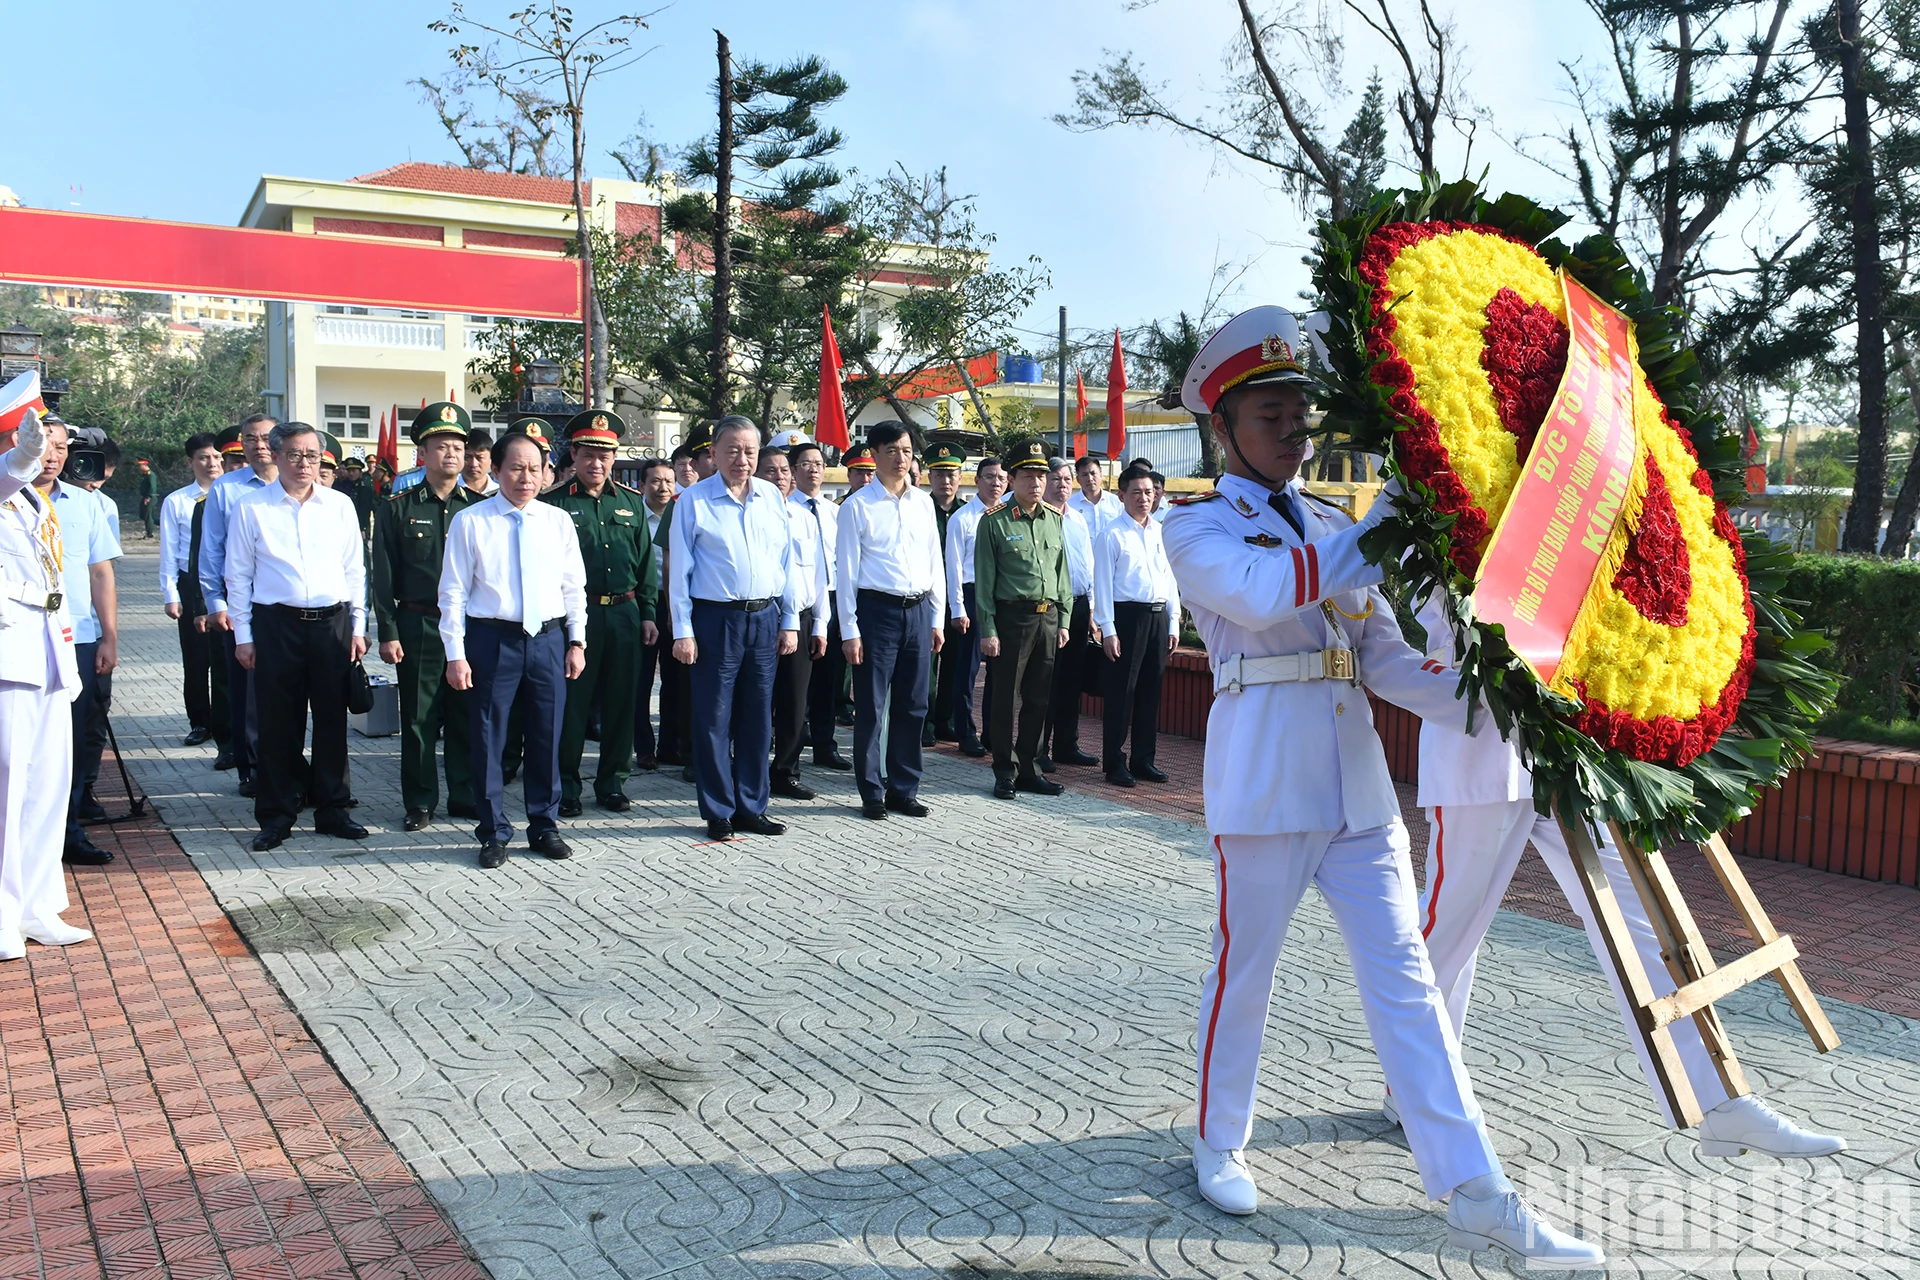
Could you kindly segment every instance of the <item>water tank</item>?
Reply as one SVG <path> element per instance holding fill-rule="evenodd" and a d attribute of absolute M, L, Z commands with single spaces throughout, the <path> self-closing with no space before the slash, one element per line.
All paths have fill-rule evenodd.
<path fill-rule="evenodd" d="M 1017 355 L 1009 355 L 1006 360 L 1006 380 L 1010 383 L 1022 383 L 1033 384 L 1041 381 L 1040 365 L 1032 357 Z"/>

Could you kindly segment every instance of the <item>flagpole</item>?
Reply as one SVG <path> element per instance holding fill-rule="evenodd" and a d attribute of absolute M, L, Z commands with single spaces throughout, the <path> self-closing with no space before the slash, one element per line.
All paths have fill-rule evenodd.
<path fill-rule="evenodd" d="M 1067 346 L 1068 338 L 1067 309 L 1063 304 L 1059 309 L 1058 395 L 1058 452 L 1064 456 L 1068 448 L 1068 439 L 1065 380 L 1067 365 Z"/>

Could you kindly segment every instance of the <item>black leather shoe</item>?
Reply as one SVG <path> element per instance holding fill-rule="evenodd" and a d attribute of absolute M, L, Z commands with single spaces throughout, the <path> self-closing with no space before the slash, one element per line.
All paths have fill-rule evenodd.
<path fill-rule="evenodd" d="M 1055 770 L 1055 764 L 1049 756 L 1043 755 L 1036 758 L 1036 766 L 1042 774 L 1052 774 Z"/>
<path fill-rule="evenodd" d="M 243 797 L 252 798 L 256 795 L 257 787 L 254 779 L 250 777 L 241 780 L 237 787 L 237 794 Z"/>
<path fill-rule="evenodd" d="M 407 811 L 403 823 L 403 830 L 410 832 L 419 831 L 431 825 L 433 818 L 432 810 L 420 809 L 412 809 Z"/>
<path fill-rule="evenodd" d="M 288 833 L 284 831 L 274 830 L 262 830 L 254 837 L 251 848 L 256 853 L 269 851 L 280 846 L 284 841 Z"/>
<path fill-rule="evenodd" d="M 918 818 L 928 816 L 931 810 L 917 799 L 889 793 L 886 797 L 884 804 L 886 810 L 906 816 Z"/>
<path fill-rule="evenodd" d="M 1058 763 L 1084 767 L 1100 764 L 1100 758 L 1077 749 L 1068 752 L 1054 752 L 1053 759 Z"/>
<path fill-rule="evenodd" d="M 184 739 L 183 745 L 189 747 L 200 745 L 211 738 L 211 731 L 204 726 L 194 727 Z"/>
<path fill-rule="evenodd" d="M 922 743 L 923 749 L 928 748 L 933 748 L 936 744 L 936 736 L 934 732 L 931 728 L 923 728 L 922 739 Z"/>
<path fill-rule="evenodd" d="M 737 832 L 768 836 L 778 836 L 784 834 L 787 829 L 786 824 L 769 818 L 762 814 L 737 814 L 732 821 L 732 828 Z"/>
<path fill-rule="evenodd" d="M 835 747 L 815 748 L 813 755 L 814 766 L 839 771 L 852 771 L 852 763 L 841 755 Z"/>
<path fill-rule="evenodd" d="M 1107 782 L 1113 785 L 1124 788 L 1133 788 L 1136 784 L 1136 780 L 1133 774 L 1124 769 L 1107 770 L 1105 775 Z"/>
<path fill-rule="evenodd" d="M 478 814 L 476 806 L 469 804 L 457 804 L 449 803 L 448 808 L 449 817 L 462 818 L 477 818 Z"/>
<path fill-rule="evenodd" d="M 684 782 L 691 784 L 696 784 L 696 777 L 693 765 L 689 764 L 684 766 L 681 773 L 681 777 Z"/>
<path fill-rule="evenodd" d="M 1017 779 L 1015 785 L 1018 790 L 1048 796 L 1059 795 L 1065 790 L 1064 786 L 1042 776 Z"/>
<path fill-rule="evenodd" d="M 657 757 L 650 755 L 643 755 L 636 758 L 635 765 L 638 770 L 650 772 L 656 770 L 660 762 Z"/>
<path fill-rule="evenodd" d="M 350 840 L 362 840 L 369 834 L 367 827 L 343 817 L 325 822 L 316 819 L 315 833 Z"/>
<path fill-rule="evenodd" d="M 624 793 L 616 793 L 609 796 L 597 799 L 597 804 L 602 808 L 612 812 L 626 812 L 632 807 L 630 798 Z"/>
<path fill-rule="evenodd" d="M 1131 766 L 1131 771 L 1136 778 L 1149 782 L 1162 783 L 1169 781 L 1169 777 L 1166 773 L 1151 765 L 1143 766 L 1136 763 Z"/>
<path fill-rule="evenodd" d="M 564 860 L 571 857 L 571 849 L 557 831 L 549 831 L 529 839 L 529 848 L 553 860 Z"/>
<path fill-rule="evenodd" d="M 988 753 L 988 749 L 977 740 L 961 742 L 959 749 L 962 755 L 972 758 L 984 758 Z"/>
<path fill-rule="evenodd" d="M 886 803 L 875 801 L 862 801 L 861 810 L 864 818 L 871 820 L 884 820 L 887 816 L 890 806 Z"/>
<path fill-rule="evenodd" d="M 225 771 L 233 769 L 236 764 L 235 758 L 231 750 L 223 748 L 217 752 L 213 767 L 217 771 Z"/>
<path fill-rule="evenodd" d="M 63 851 L 62 862 L 68 865 L 83 866 L 100 866 L 111 862 L 114 858 L 114 854 L 97 846 L 83 834 L 77 842 L 69 845 Z"/>
<path fill-rule="evenodd" d="M 98 822 L 103 821 L 108 817 L 105 808 L 94 798 L 90 795 L 83 795 L 77 810 L 78 817 L 84 822 Z"/>
<path fill-rule="evenodd" d="M 570 800 L 563 799 L 560 803 L 558 809 L 559 816 L 565 818 L 580 817 L 583 812 L 583 805 L 578 799 Z"/>
<path fill-rule="evenodd" d="M 503 865 L 507 859 L 507 847 L 501 842 L 488 842 L 482 847 L 477 860 L 480 867 L 484 869 L 494 869 Z"/>
<path fill-rule="evenodd" d="M 995 798 L 1005 800 L 1013 800 L 1017 798 L 1015 784 L 1011 779 L 997 778 L 992 791 Z"/>
<path fill-rule="evenodd" d="M 958 743 L 959 737 L 950 726 L 935 726 L 934 735 L 937 742 Z"/>
<path fill-rule="evenodd" d="M 726 820 L 709 820 L 706 825 L 709 840 L 717 842 L 730 840 L 734 835 L 732 823 Z"/>
<path fill-rule="evenodd" d="M 796 781 L 782 781 L 773 783 L 771 790 L 774 795 L 789 799 L 805 801 L 816 799 L 817 793 L 811 788 Z"/>

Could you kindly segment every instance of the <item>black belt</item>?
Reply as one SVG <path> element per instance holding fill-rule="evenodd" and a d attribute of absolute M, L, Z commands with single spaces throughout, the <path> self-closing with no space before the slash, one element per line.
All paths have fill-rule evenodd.
<path fill-rule="evenodd" d="M 1163 613 L 1167 611 L 1168 605 L 1164 602 L 1131 601 L 1122 600 L 1114 602 L 1116 608 L 1123 608 L 1145 609 L 1154 613 Z"/>
<path fill-rule="evenodd" d="M 591 602 L 603 607 L 612 606 L 635 599 L 637 592 L 630 590 L 623 593 L 607 595 L 596 595 L 589 598 Z"/>
<path fill-rule="evenodd" d="M 334 617 L 347 607 L 345 603 L 338 603 L 317 608 L 306 608 L 276 603 L 268 603 L 258 607 L 288 619 L 306 622 L 322 621 Z"/>
<path fill-rule="evenodd" d="M 429 604 L 411 601 L 398 601 L 398 607 L 404 610 L 437 619 L 441 616 L 441 610 L 437 604 Z"/>
<path fill-rule="evenodd" d="M 524 632 L 523 622 L 512 620 L 469 615 L 467 620 L 469 624 L 475 624 L 502 630 Z M 565 623 L 565 617 L 557 617 L 544 621 L 535 634 L 544 634 L 562 627 Z"/>
<path fill-rule="evenodd" d="M 857 591 L 857 598 L 862 600 L 871 599 L 879 603 L 904 609 L 910 609 L 931 598 L 932 592 L 928 590 L 912 595 L 901 595 L 870 589 L 862 588 Z"/>
<path fill-rule="evenodd" d="M 753 613 L 769 607 L 776 602 L 773 598 L 734 600 L 715 600 L 694 598 L 693 603 L 697 605 L 703 605 L 715 608 Z"/>
<path fill-rule="evenodd" d="M 1044 614 L 1053 610 L 1053 602 L 1049 600 L 1016 600 L 1003 600 L 995 602 L 995 608 L 1024 613 L 1028 612 Z"/>

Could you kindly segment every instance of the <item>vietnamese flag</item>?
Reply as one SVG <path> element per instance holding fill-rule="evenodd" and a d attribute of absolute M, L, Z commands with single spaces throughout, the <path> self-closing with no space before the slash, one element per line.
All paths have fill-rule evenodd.
<path fill-rule="evenodd" d="M 817 442 L 845 451 L 850 445 L 841 378 L 842 361 L 831 325 L 829 308 L 823 306 L 823 330 L 818 387 L 815 438 Z"/>
<path fill-rule="evenodd" d="M 33 410 L 45 417 L 47 409 L 41 395 L 40 378 L 37 370 L 27 370 L 0 388 L 0 432 L 11 432 L 19 427 L 29 409 Z"/>
<path fill-rule="evenodd" d="M 1125 428 L 1124 395 L 1127 387 L 1119 331 L 1117 327 L 1114 332 L 1113 348 L 1109 369 L 1106 401 L 1109 421 L 1106 453 L 1110 459 L 1118 460 L 1125 446 Z"/>
<path fill-rule="evenodd" d="M 1088 404 L 1083 377 L 1076 370 L 1076 405 L 1075 424 L 1078 429 L 1084 422 Z M 1087 449 L 1087 435 L 1085 431 L 1077 429 L 1074 435 L 1074 456 L 1076 460 L 1085 456 Z"/>

